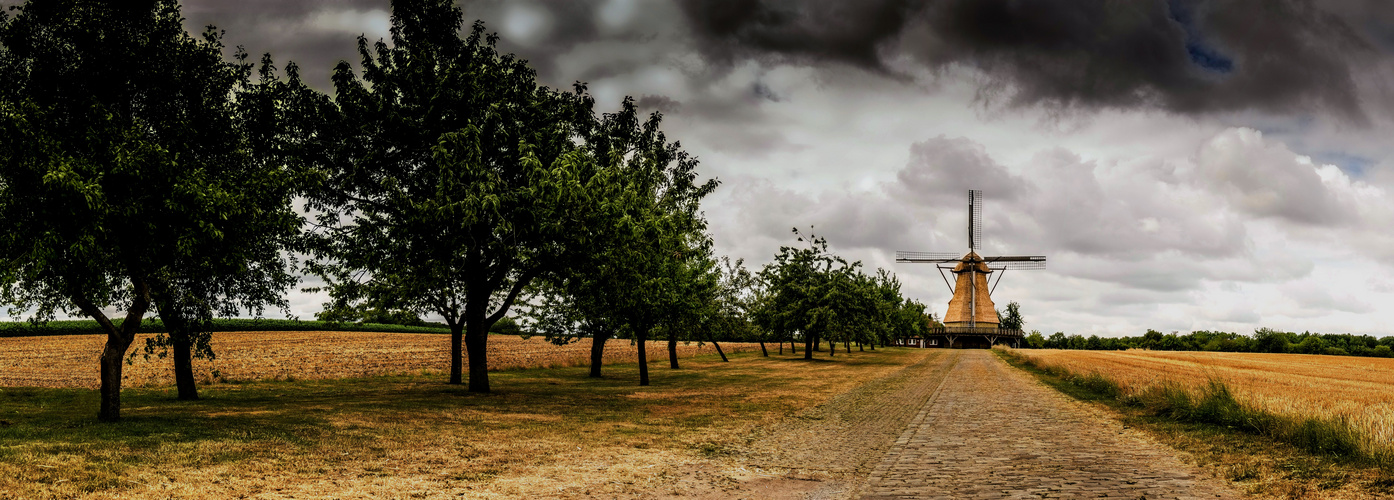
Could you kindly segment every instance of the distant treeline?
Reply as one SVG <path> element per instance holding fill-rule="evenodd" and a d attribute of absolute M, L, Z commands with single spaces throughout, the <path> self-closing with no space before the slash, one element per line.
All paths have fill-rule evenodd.
<path fill-rule="evenodd" d="M 1367 335 L 1284 332 L 1267 328 L 1259 328 L 1251 335 L 1228 332 L 1198 331 L 1183 335 L 1175 332 L 1167 334 L 1149 329 L 1144 335 L 1133 337 L 1108 338 L 1095 336 L 1069 335 L 1059 331 L 1047 337 L 1035 330 L 1027 336 L 1025 346 L 1032 348 L 1091 350 L 1123 350 L 1133 348 L 1173 351 L 1202 351 L 1319 354 L 1349 356 L 1394 357 L 1394 335 L 1378 338 Z"/>

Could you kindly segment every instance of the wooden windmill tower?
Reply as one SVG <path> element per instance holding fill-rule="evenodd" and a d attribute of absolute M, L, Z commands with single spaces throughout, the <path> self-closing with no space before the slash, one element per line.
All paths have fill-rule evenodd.
<path fill-rule="evenodd" d="M 989 346 L 1002 336 L 1020 339 L 1022 332 L 1001 330 L 991 294 L 1007 270 L 1045 269 L 1046 256 L 980 256 L 976 251 L 982 242 L 982 191 L 969 190 L 968 238 L 969 248 L 967 254 L 898 251 L 896 261 L 910 263 L 933 263 L 938 268 L 945 283 L 950 284 L 943 271 L 948 271 L 956 276 L 954 284 L 949 286 L 952 296 L 943 320 L 945 328 L 935 334 L 947 337 L 947 346 L 952 346 L 954 339 L 965 335 L 982 336 Z M 990 274 L 998 273 L 997 280 L 989 286 Z"/>

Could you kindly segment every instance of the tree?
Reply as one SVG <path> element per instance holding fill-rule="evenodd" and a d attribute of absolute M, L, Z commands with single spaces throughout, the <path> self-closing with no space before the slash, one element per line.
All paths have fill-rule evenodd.
<path fill-rule="evenodd" d="M 807 247 L 801 248 L 782 246 L 774 262 L 766 265 L 759 273 L 769 292 L 761 305 L 763 309 L 757 316 L 767 330 L 779 332 L 800 332 L 805 343 L 805 359 L 812 359 L 812 354 L 821 340 L 840 340 L 834 337 L 849 328 L 848 318 L 838 319 L 839 312 L 845 313 L 847 308 L 855 306 L 844 300 L 851 289 L 851 278 L 861 263 L 851 263 L 827 251 L 826 239 L 813 235 L 805 237 L 795 228 L 793 232 L 799 242 L 806 242 Z"/>
<path fill-rule="evenodd" d="M 765 333 L 757 329 L 750 318 L 759 294 L 760 283 L 757 277 L 745 267 L 743 259 L 732 260 L 724 255 L 720 260 L 720 277 L 713 304 L 712 319 L 710 326 L 707 330 L 710 339 L 715 346 L 718 338 L 726 340 L 755 340 L 759 343 L 764 356 L 768 356 Z M 722 353 L 717 345 L 718 352 Z"/>
<path fill-rule="evenodd" d="M 336 303 L 350 304 L 365 300 L 400 309 L 440 314 L 451 330 L 450 384 L 462 382 L 462 357 L 468 354 L 470 392 L 488 392 L 488 330 L 506 315 L 524 289 L 544 274 L 560 272 L 570 253 L 588 251 L 596 242 L 582 229 L 610 224 L 596 219 L 615 193 L 611 159 L 593 155 L 573 139 L 590 136 L 592 101 L 579 85 L 573 94 L 537 86 L 534 72 L 522 60 L 496 52 L 497 38 L 478 23 L 461 40 L 462 14 L 449 0 L 397 0 L 392 3 L 391 43 L 357 40 L 363 66 L 362 80 L 346 62 L 336 66 L 333 78 L 338 109 L 322 109 L 304 118 L 320 129 L 321 149 L 308 152 L 322 175 L 306 206 L 318 214 L 319 229 L 308 239 L 316 259 L 310 268 L 325 279 Z"/>
<path fill-rule="evenodd" d="M 1034 330 L 1026 336 L 1025 341 L 1027 347 L 1035 349 L 1045 348 L 1046 344 L 1046 339 L 1038 330 Z"/>
<path fill-rule="evenodd" d="M 676 273 L 667 280 L 668 294 L 661 295 L 658 306 L 668 310 L 667 314 L 660 316 L 659 326 L 668 336 L 668 355 L 671 369 L 679 369 L 677 345 L 680 340 L 704 340 L 715 323 L 718 307 L 717 299 L 720 275 L 710 251 L 710 242 L 704 234 L 693 239 L 693 245 L 684 251 L 680 258 L 682 265 L 673 269 Z"/>
<path fill-rule="evenodd" d="M 932 314 L 925 313 L 926 305 L 914 300 L 909 300 L 902 303 L 895 313 L 895 332 L 892 337 L 904 341 L 912 337 L 924 338 L 929 332 L 929 328 L 936 323 Z"/>
<path fill-rule="evenodd" d="M 199 41 L 184 32 L 177 2 L 166 0 L 133 4 L 71 0 L 27 3 L 13 20 L 5 20 L 0 32 L 0 132 L 7 138 L 0 146 L 0 290 L 0 299 L 21 309 L 34 309 L 36 319 L 51 319 L 58 311 L 90 315 L 108 333 L 101 359 L 101 420 L 119 420 L 122 362 L 146 313 L 153 304 L 170 327 L 180 397 L 195 397 L 189 351 L 207 349 L 205 321 L 214 314 L 275 303 L 291 280 L 279 251 L 298 228 L 299 220 L 288 204 L 293 179 L 256 130 L 258 91 L 248 83 L 252 66 L 241 53 L 233 63 L 223 60 L 219 33 L 211 29 Z M 110 306 L 126 313 L 120 325 L 102 311 Z"/>
<path fill-rule="evenodd" d="M 561 343 L 584 336 L 592 337 L 592 377 L 599 377 L 605 342 L 621 330 L 632 335 L 639 348 L 641 385 L 648 385 L 646 344 L 650 334 L 661 326 L 672 336 L 689 332 L 692 324 L 709 325 L 717 311 L 712 308 L 718 296 L 718 279 L 710 253 L 711 244 L 700 210 L 700 201 L 717 187 L 717 181 L 696 182 L 696 161 L 675 142 L 668 142 L 661 130 L 662 114 L 654 113 L 641 123 L 633 100 L 626 97 L 619 112 L 605 115 L 590 128 L 585 148 L 596 158 L 604 158 L 609 190 L 605 202 L 591 209 L 591 224 L 571 230 L 589 232 L 588 245 L 564 256 L 563 272 L 551 273 L 539 282 L 537 304 L 527 316 L 554 342 Z"/>
<path fill-rule="evenodd" d="M 1267 328 L 1260 328 L 1255 330 L 1254 337 L 1254 343 L 1255 347 L 1259 352 L 1280 353 L 1288 352 L 1290 349 L 1291 337 L 1288 333 Z"/>
<path fill-rule="evenodd" d="M 999 314 L 999 324 L 1000 328 L 1010 330 L 1022 330 L 1025 324 L 1020 312 L 1020 308 L 1018 302 L 1012 301 L 1007 306 L 1005 314 Z"/>

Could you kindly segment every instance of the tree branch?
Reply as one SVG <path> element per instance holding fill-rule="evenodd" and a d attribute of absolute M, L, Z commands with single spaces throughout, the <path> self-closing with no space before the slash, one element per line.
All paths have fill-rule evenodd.
<path fill-rule="evenodd" d="M 499 310 L 487 318 L 487 324 L 491 326 L 505 316 L 512 303 L 525 287 L 534 279 L 541 275 L 544 271 L 544 266 L 538 266 L 524 273 L 514 284 L 508 295 L 500 306 Z"/>

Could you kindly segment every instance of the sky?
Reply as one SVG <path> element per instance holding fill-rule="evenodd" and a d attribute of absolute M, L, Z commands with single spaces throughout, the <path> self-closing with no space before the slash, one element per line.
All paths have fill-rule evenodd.
<path fill-rule="evenodd" d="M 631 95 L 645 112 L 662 112 L 665 133 L 701 160 L 700 174 L 719 179 L 722 187 L 702 204 L 718 251 L 758 268 L 793 241 L 794 227 L 826 237 L 834 252 L 898 274 L 905 294 L 942 316 L 951 294 L 933 266 L 894 263 L 896 250 L 965 252 L 967 190 L 985 193 L 983 255 L 1046 255 L 1047 270 L 1008 272 L 992 296 L 999 306 L 1018 301 L 1029 330 L 1118 336 L 1160 331 L 1220 330 L 1247 333 L 1259 328 L 1394 336 L 1394 143 L 1386 140 L 1394 130 L 1394 8 L 1377 1 L 1215 0 L 863 0 L 842 2 L 633 0 L 497 1 L 463 1 L 466 24 L 478 19 L 501 37 L 500 48 L 530 61 L 543 85 L 562 88 L 584 81 L 603 112 L 614 110 Z M 309 83 L 328 92 L 330 69 L 341 59 L 360 67 L 354 40 L 388 38 L 391 8 L 388 1 L 188 0 L 183 8 L 190 30 L 216 24 L 231 45 L 296 63 Z M 296 292 L 291 310 L 304 318 L 319 310 L 323 296 Z"/>

